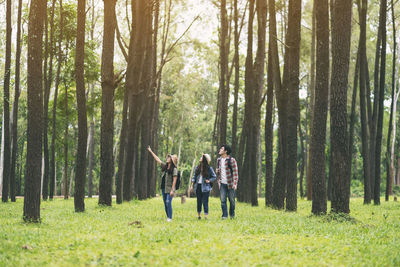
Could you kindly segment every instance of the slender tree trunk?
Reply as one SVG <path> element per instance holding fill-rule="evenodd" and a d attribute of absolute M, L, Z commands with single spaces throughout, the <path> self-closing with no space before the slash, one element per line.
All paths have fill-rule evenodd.
<path fill-rule="evenodd" d="M 50 183 L 50 192 L 49 196 L 52 200 L 55 193 L 54 189 L 56 185 L 56 161 L 55 148 L 56 132 L 56 128 L 57 124 L 56 123 L 58 92 L 60 81 L 61 68 L 62 60 L 62 51 L 63 29 L 63 15 L 62 0 L 59 1 L 60 6 L 59 15 L 60 20 L 59 25 L 60 23 L 60 30 L 59 28 L 60 33 L 59 38 L 57 61 L 58 61 L 55 82 L 54 97 L 53 101 L 52 122 L 52 131 L 51 148 L 50 171 L 49 177 Z"/>
<path fill-rule="evenodd" d="M 64 192 L 64 199 L 68 199 L 69 198 L 68 189 L 68 170 L 69 166 L 68 153 L 68 142 L 69 136 L 68 132 L 69 120 L 68 99 L 68 87 L 64 84 L 65 92 L 64 106 L 65 112 L 65 117 L 64 128 L 65 126 L 64 135 L 64 182 L 64 188 L 63 186 Z"/>
<path fill-rule="evenodd" d="M 112 202 L 112 180 L 114 167 L 113 166 L 113 153 L 114 103 L 114 91 L 115 87 L 114 82 L 114 69 L 113 65 L 114 49 L 115 27 L 115 0 L 106 0 L 104 3 L 104 32 L 102 58 L 102 103 L 101 136 L 100 145 L 101 143 L 101 166 L 99 190 L 99 204 L 104 205 L 111 206 Z"/>
<path fill-rule="evenodd" d="M 370 204 L 371 200 L 371 196 L 370 171 L 371 170 L 370 163 L 370 156 L 369 152 L 370 150 L 368 140 L 368 122 L 366 106 L 367 106 L 366 97 L 366 75 L 367 67 L 366 67 L 368 63 L 366 59 L 366 26 L 367 4 L 368 4 L 367 0 L 362 0 L 360 11 L 360 41 L 359 45 L 360 83 L 360 111 L 361 123 L 362 145 L 363 168 L 364 172 L 364 204 Z"/>
<path fill-rule="evenodd" d="M 268 76 L 267 74 L 268 79 L 267 86 L 268 84 L 267 93 L 266 115 L 265 120 L 265 166 L 266 170 L 265 183 L 265 206 L 272 206 L 272 195 L 273 173 L 273 112 L 273 106 L 274 96 L 273 89 L 274 91 L 273 78 L 273 72 L 271 46 L 271 41 L 273 38 L 270 31 L 269 41 L 270 40 L 269 46 L 268 57 L 268 64 L 267 68 Z"/>
<path fill-rule="evenodd" d="M 332 66 L 331 89 L 330 107 L 331 121 L 331 140 L 332 162 L 331 169 L 332 167 L 332 204 L 331 208 L 333 212 L 338 212 L 349 213 L 350 181 L 350 175 L 348 145 L 347 116 L 347 93 L 349 65 L 351 30 L 352 6 L 352 1 L 344 0 L 335 0 L 333 6 L 332 29 Z"/>
<path fill-rule="evenodd" d="M 10 109 L 9 105 L 10 99 L 10 88 L 11 66 L 11 40 L 12 36 L 11 13 L 11 0 L 6 0 L 6 44 L 5 61 L 4 84 L 3 106 L 4 108 L 3 118 L 4 122 L 3 124 L 4 130 L 4 147 L 3 154 L 4 152 L 3 170 L 3 176 L 2 199 L 3 202 L 7 202 L 9 197 L 10 177 L 11 166 L 10 165 L 11 155 L 10 120 Z"/>
<path fill-rule="evenodd" d="M 377 126 L 376 144 L 375 155 L 375 163 L 374 196 L 374 205 L 380 205 L 380 198 L 381 168 L 381 159 L 383 122 L 384 110 L 385 78 L 386 80 L 386 28 L 387 6 L 387 0 L 381 0 L 381 4 L 380 19 L 379 27 L 381 28 L 382 37 L 380 63 L 379 93 L 378 117 Z"/>
<path fill-rule="evenodd" d="M 314 1 L 316 13 L 316 33 L 317 37 L 316 60 L 316 76 L 315 101 L 311 141 L 311 153 L 316 160 L 312 161 L 311 171 L 312 175 L 312 213 L 317 215 L 322 214 L 326 214 L 327 210 L 326 176 L 325 152 L 326 136 L 326 130 L 328 106 L 329 68 L 329 31 L 325 30 L 329 28 L 329 6 L 327 0 Z"/>
<path fill-rule="evenodd" d="M 15 75 L 15 92 L 13 108 L 12 123 L 12 129 L 11 160 L 10 183 L 10 193 L 11 201 L 14 202 L 16 201 L 15 194 L 16 196 L 16 181 L 17 173 L 16 164 L 18 156 L 18 110 L 20 91 L 20 72 L 21 50 L 21 28 L 22 6 L 22 0 L 18 0 L 18 17 L 17 21 L 16 52 Z"/>
<path fill-rule="evenodd" d="M 53 47 L 54 35 L 54 18 L 55 0 L 52 0 L 52 4 L 50 18 L 50 41 L 47 49 L 50 51 L 49 65 L 47 78 L 45 81 L 44 104 L 43 117 L 43 140 L 44 162 L 44 168 L 43 183 L 42 196 L 43 200 L 48 200 L 49 186 L 49 157 L 48 130 L 48 108 L 49 102 L 50 92 L 53 76 L 53 63 L 54 51 Z"/>
<path fill-rule="evenodd" d="M 227 122 L 228 112 L 229 87 L 228 72 L 229 41 L 228 36 L 228 19 L 226 5 L 226 0 L 220 0 L 220 16 L 221 20 L 220 41 L 220 72 L 219 87 L 221 100 L 220 103 L 220 111 L 219 113 L 220 117 L 218 127 L 219 127 L 218 136 L 218 146 L 226 143 Z"/>
<path fill-rule="evenodd" d="M 301 152 L 301 156 L 300 175 L 299 181 L 300 191 L 300 196 L 302 199 L 304 195 L 303 182 L 304 173 L 305 167 L 305 163 L 307 158 L 306 154 L 307 155 L 304 144 L 305 143 L 304 140 L 305 138 L 302 130 L 301 123 L 301 119 L 299 122 L 299 127 L 298 127 L 300 142 Z M 298 117 L 301 118 L 301 116 Z"/>
<path fill-rule="evenodd" d="M 307 200 L 312 200 L 312 154 L 311 150 L 312 140 L 311 135 L 312 137 L 313 118 L 314 114 L 315 92 L 315 66 L 316 34 L 316 6 L 314 3 L 312 14 L 312 28 L 311 51 L 311 58 L 310 81 L 309 89 L 310 93 L 310 102 L 309 119 L 310 123 L 309 134 L 310 140 L 308 148 L 308 159 L 306 179 L 307 189 Z"/>
<path fill-rule="evenodd" d="M 90 123 L 89 131 L 88 144 L 88 192 L 88 197 L 91 198 L 93 194 L 93 179 L 94 159 L 94 146 L 95 148 L 94 140 L 95 128 L 95 124 L 94 117 Z"/>
<path fill-rule="evenodd" d="M 232 119 L 232 147 L 234 152 L 236 153 L 238 148 L 237 133 L 237 127 L 238 105 L 238 98 L 240 83 L 240 74 L 239 51 L 239 37 L 238 14 L 238 0 L 234 0 L 234 64 L 235 75 L 234 82 L 234 101 Z"/>
<path fill-rule="evenodd" d="M 297 211 L 297 131 L 299 120 L 299 70 L 300 50 L 301 28 L 301 0 L 289 0 L 288 27 L 286 41 L 286 53 L 288 53 L 288 63 L 287 84 L 285 85 L 288 89 L 288 110 L 288 134 L 287 138 L 288 144 L 287 183 L 287 189 L 286 210 L 291 211 Z"/>
<path fill-rule="evenodd" d="M 85 6 L 86 0 L 78 0 L 78 16 L 77 29 L 76 50 L 75 65 L 76 87 L 77 106 L 78 116 L 78 144 L 76 157 L 75 178 L 75 184 L 74 203 L 76 212 L 83 212 L 85 208 L 84 200 L 85 196 L 86 172 L 86 158 L 87 136 L 87 123 L 86 100 L 85 89 L 84 66 L 85 33 L 85 23 L 86 17 Z"/>
<path fill-rule="evenodd" d="M 392 27 L 393 31 L 393 39 L 392 72 L 392 87 L 391 98 L 392 102 L 391 103 L 390 116 L 388 134 L 387 142 L 386 157 L 386 186 L 385 201 L 389 201 L 389 196 L 393 194 L 393 188 L 392 190 L 393 182 L 393 175 L 391 169 L 391 135 L 393 131 L 393 117 L 395 117 L 394 113 L 395 87 L 396 79 L 395 75 L 396 69 L 396 51 L 397 47 L 396 38 L 396 30 L 394 10 L 394 5 L 393 0 L 391 0 Z"/>
<path fill-rule="evenodd" d="M 42 53 L 43 19 L 46 13 L 46 0 L 31 0 L 28 27 L 28 78 L 27 82 L 28 94 L 28 116 L 27 139 L 26 172 L 24 187 L 24 208 L 23 217 L 24 221 L 35 222 L 40 222 L 40 190 L 41 170 L 42 148 L 42 116 L 43 104 L 41 95 L 42 87 L 42 68 L 38 67 L 42 65 Z"/>
<path fill-rule="evenodd" d="M 276 20 L 275 5 L 275 0 L 269 0 L 270 24 L 270 30 L 273 37 L 270 41 L 271 45 L 272 60 L 273 68 L 273 80 L 278 110 L 279 126 L 278 156 L 277 158 L 273 189 L 273 197 L 272 204 L 275 209 L 284 209 L 284 202 L 286 194 L 286 167 L 287 159 L 286 161 L 287 151 L 287 116 L 286 112 L 287 102 L 287 90 L 284 89 L 281 82 L 278 51 L 277 40 Z"/>

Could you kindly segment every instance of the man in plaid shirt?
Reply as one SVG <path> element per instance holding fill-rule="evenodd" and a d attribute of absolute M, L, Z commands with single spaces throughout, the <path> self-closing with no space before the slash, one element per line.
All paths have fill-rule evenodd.
<path fill-rule="evenodd" d="M 218 183 L 220 190 L 220 194 L 222 213 L 222 219 L 227 219 L 228 215 L 227 206 L 227 197 L 230 203 L 229 211 L 229 215 L 232 220 L 235 216 L 235 190 L 237 189 L 238 179 L 238 169 L 236 160 L 230 156 L 231 150 L 230 146 L 225 144 L 220 147 L 219 154 L 220 156 L 217 161 L 217 169 Z"/>

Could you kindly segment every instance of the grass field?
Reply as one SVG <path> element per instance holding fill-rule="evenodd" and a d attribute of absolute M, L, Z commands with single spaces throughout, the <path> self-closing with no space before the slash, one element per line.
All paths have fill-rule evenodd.
<path fill-rule="evenodd" d="M 400 202 L 382 202 L 381 206 L 364 206 L 361 199 L 351 199 L 351 220 L 338 216 L 326 216 L 320 217 L 310 216 L 311 202 L 299 200 L 299 209 L 297 213 L 278 211 L 263 206 L 253 207 L 241 203 L 237 204 L 237 218 L 233 220 L 221 220 L 220 199 L 210 199 L 210 215 L 208 221 L 196 219 L 196 199 L 190 199 L 182 205 L 179 198 L 173 199 L 174 217 L 172 222 L 167 224 L 161 197 L 145 201 L 135 201 L 109 207 L 99 207 L 96 199 L 86 199 L 86 213 L 76 214 L 73 210 L 73 200 L 57 199 L 53 201 L 42 202 L 41 209 L 42 224 L 26 224 L 22 222 L 23 199 L 18 199 L 16 203 L 0 203 L 0 266 L 88 266 L 93 265 L 116 266 L 154 266 L 158 265 L 169 266 L 283 266 L 291 265 L 302 266 L 400 266 Z M 264 199 L 260 199 L 261 206 Z"/>

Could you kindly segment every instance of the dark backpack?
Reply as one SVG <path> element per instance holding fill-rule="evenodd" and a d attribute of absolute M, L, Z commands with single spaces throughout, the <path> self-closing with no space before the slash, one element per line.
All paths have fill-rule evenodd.
<path fill-rule="evenodd" d="M 178 190 L 180 186 L 181 180 L 181 175 L 180 171 L 178 171 L 177 180 L 175 186 L 175 190 Z M 161 185 L 161 189 L 165 188 L 165 182 L 166 172 L 164 172 L 162 178 Z"/>
<path fill-rule="evenodd" d="M 178 190 L 180 186 L 181 180 L 181 173 L 179 170 L 178 173 L 177 178 L 175 186 L 175 190 Z"/>
<path fill-rule="evenodd" d="M 229 155 L 227 159 L 228 167 L 230 170 L 232 177 L 233 175 L 233 169 L 231 163 L 231 158 Z M 220 165 L 220 160 L 218 161 L 218 165 Z M 221 166 L 218 167 L 220 168 Z"/>

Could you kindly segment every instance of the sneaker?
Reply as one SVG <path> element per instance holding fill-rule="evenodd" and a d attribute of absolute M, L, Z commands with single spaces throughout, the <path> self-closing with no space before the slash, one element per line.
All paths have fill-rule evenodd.
<path fill-rule="evenodd" d="M 222 220 L 225 220 L 229 217 L 221 217 Z"/>
<path fill-rule="evenodd" d="M 167 222 L 171 222 L 173 220 L 171 218 L 167 218 Z"/>
<path fill-rule="evenodd" d="M 201 216 L 198 216 L 198 220 L 201 220 Z"/>

